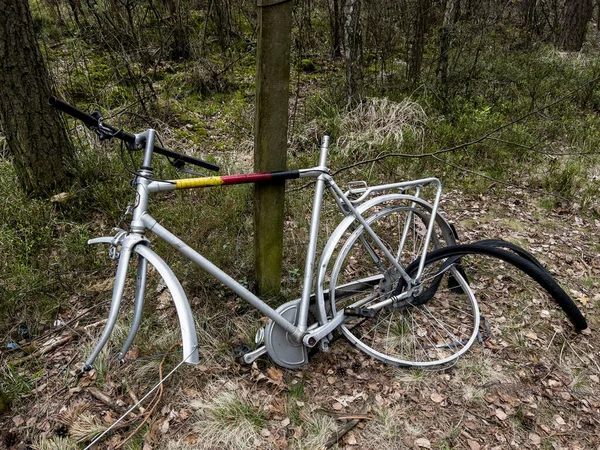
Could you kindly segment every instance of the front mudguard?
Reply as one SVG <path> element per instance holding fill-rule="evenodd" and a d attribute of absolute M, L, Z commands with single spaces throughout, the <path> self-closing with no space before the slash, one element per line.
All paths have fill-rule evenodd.
<path fill-rule="evenodd" d="M 149 241 L 141 235 L 120 230 L 115 236 L 90 239 L 87 244 L 109 244 L 111 248 L 110 255 L 119 259 L 119 266 L 124 265 L 121 274 L 125 273 L 131 255 L 135 253 L 154 266 L 163 279 L 172 296 L 176 309 L 181 330 L 184 362 L 191 364 L 199 364 L 199 358 L 197 336 L 193 315 L 183 288 L 173 272 L 160 256 L 149 248 Z M 91 366 L 110 335 L 112 331 L 120 305 L 122 293 L 122 289 L 114 289 L 107 325 L 96 347 L 86 362 L 86 366 Z M 137 327 L 133 327 L 123 348 L 129 347 L 137 331 Z M 144 301 L 136 297 L 136 315 L 141 314 L 141 307 L 137 303 Z M 138 316 L 138 320 L 134 320 L 134 324 L 140 321 Z M 120 357 L 124 354 L 122 349 Z M 119 275 L 115 281 L 119 281 Z M 126 261 L 121 259 L 126 257 Z"/>

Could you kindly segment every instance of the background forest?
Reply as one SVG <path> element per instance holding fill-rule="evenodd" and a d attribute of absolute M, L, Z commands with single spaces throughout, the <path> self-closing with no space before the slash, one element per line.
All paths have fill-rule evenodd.
<path fill-rule="evenodd" d="M 370 184 L 428 176 L 440 177 L 448 195 L 444 207 L 466 241 L 476 237 L 504 237 L 540 253 L 586 309 L 591 323 L 597 323 L 600 244 L 593 237 L 599 224 L 600 130 L 600 5 L 589 0 L 375 0 L 294 0 L 288 141 L 288 168 L 316 165 L 318 136 L 332 135 L 331 165 L 339 184 L 362 179 Z M 336 417 L 317 411 L 330 401 L 345 408 L 354 401 L 367 405 L 371 419 L 343 441 L 332 443 L 341 447 L 372 448 L 483 448 L 488 445 L 566 449 L 574 435 L 559 426 L 572 415 L 579 426 L 580 448 L 591 448 L 599 421 L 586 418 L 598 412 L 598 367 L 591 340 L 572 347 L 557 327 L 522 331 L 523 314 L 539 315 L 510 301 L 501 315 L 508 333 L 450 374 L 415 373 L 398 375 L 370 360 L 344 360 L 346 350 L 322 357 L 307 372 L 285 373 L 265 364 L 249 369 L 233 367 L 229 350 L 241 342 L 252 341 L 257 315 L 232 294 L 158 244 L 158 250 L 174 268 L 199 316 L 205 361 L 191 378 L 180 375 L 171 381 L 172 396 L 140 430 L 125 427 L 109 443 L 114 448 L 320 448 L 336 427 Z M 72 448 L 85 443 L 117 416 L 118 407 L 91 401 L 74 384 L 74 371 L 89 351 L 108 303 L 114 268 L 103 251 L 85 243 L 117 226 L 132 196 L 127 168 L 133 165 L 114 144 L 101 143 L 78 122 L 65 120 L 75 155 L 68 165 L 69 183 L 52 197 L 32 195 L 17 173 L 7 141 L 0 134 L 0 271 L 1 389 L 13 410 L 5 415 L 1 447 L 27 442 L 37 448 Z M 220 163 L 223 174 L 252 171 L 256 34 L 256 3 L 244 0 L 32 0 L 29 4 L 37 38 L 55 94 L 86 111 L 100 110 L 111 124 L 133 131 L 155 126 L 167 148 Z M 253 286 L 252 247 L 252 187 L 242 186 L 161 196 L 152 204 L 152 214 L 246 285 Z M 282 295 L 273 302 L 296 298 L 302 278 L 301 269 L 312 190 L 290 182 L 286 199 L 286 240 Z M 108 350 L 85 384 L 130 404 L 158 379 L 159 357 L 119 369 Z M 173 315 L 158 286 L 134 357 L 165 353 L 178 338 Z M 532 406 L 516 400 L 539 393 L 504 390 L 500 398 L 493 386 L 523 383 L 529 387 L 555 378 L 566 393 L 536 403 L 549 411 L 547 420 Z M 21 351 L 8 351 L 7 344 L 20 343 L 31 354 L 51 336 L 69 330 L 74 331 L 62 354 L 21 360 Z M 540 249 L 555 240 L 562 249 L 579 248 L 577 257 Z M 347 384 L 340 373 L 367 374 L 370 381 Z M 405 410 L 431 402 L 418 422 Z M 163 179 L 180 176 L 166 163 L 156 167 Z M 380 387 L 361 398 L 357 387 L 379 382 Z M 489 280 L 516 277 L 496 267 Z M 333 227 L 338 219 L 330 209 L 322 227 Z M 525 301 L 527 285 L 509 293 Z M 310 386 L 330 387 L 320 398 Z M 447 426 L 437 433 L 434 416 Z M 467 405 L 476 415 L 464 417 Z M 574 400 L 588 396 L 587 406 Z M 504 343 L 515 351 L 503 354 Z"/>

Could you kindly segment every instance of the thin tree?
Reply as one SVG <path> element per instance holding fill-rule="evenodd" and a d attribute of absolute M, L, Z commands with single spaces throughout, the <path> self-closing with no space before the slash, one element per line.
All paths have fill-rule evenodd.
<path fill-rule="evenodd" d="M 341 35 L 340 31 L 342 27 L 341 21 L 342 17 L 341 10 L 341 0 L 328 0 L 327 4 L 328 4 L 330 26 L 331 28 L 331 54 L 333 58 L 337 58 L 341 56 Z"/>
<path fill-rule="evenodd" d="M 425 45 L 425 41 L 428 25 L 428 14 L 430 7 L 430 0 L 413 0 L 413 9 L 414 17 L 412 22 L 413 24 L 413 30 L 411 38 L 408 65 L 408 79 L 413 82 L 416 82 L 420 76 L 422 62 Z"/>
<path fill-rule="evenodd" d="M 451 49 L 453 28 L 455 23 L 457 9 L 459 4 L 459 0 L 446 0 L 442 27 L 440 30 L 440 40 L 438 62 L 436 72 L 436 80 L 437 86 L 443 90 L 446 86 L 449 73 L 449 54 Z"/>
<path fill-rule="evenodd" d="M 361 86 L 362 74 L 361 53 L 362 39 L 360 27 L 360 8 L 361 4 L 360 0 L 346 0 L 344 6 L 344 53 L 346 65 L 346 94 L 348 105 L 357 99 L 360 94 L 359 90 Z"/>
<path fill-rule="evenodd" d="M 27 0 L 0 0 L 0 87 L 0 121 L 12 155 L 15 169 L 20 183 L 27 194 L 35 196 L 46 196 L 66 187 L 70 181 L 69 167 L 74 157 L 74 151 L 58 114 L 48 105 L 47 100 L 51 93 L 49 76 L 34 34 L 33 22 Z"/>

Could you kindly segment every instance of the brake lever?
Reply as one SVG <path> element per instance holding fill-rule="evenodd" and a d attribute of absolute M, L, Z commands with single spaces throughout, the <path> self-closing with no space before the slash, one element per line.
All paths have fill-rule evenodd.
<path fill-rule="evenodd" d="M 171 164 L 178 172 L 183 173 L 189 174 L 197 176 L 202 176 L 201 174 L 191 169 L 185 168 L 185 162 L 179 159 L 175 159 L 177 160 L 171 161 Z"/>
<path fill-rule="evenodd" d="M 116 132 L 114 132 L 107 127 L 102 124 L 104 117 L 100 111 L 92 111 L 90 114 L 93 118 L 97 120 L 97 126 L 92 128 L 92 129 L 97 135 L 100 141 L 111 139 L 115 136 Z"/>

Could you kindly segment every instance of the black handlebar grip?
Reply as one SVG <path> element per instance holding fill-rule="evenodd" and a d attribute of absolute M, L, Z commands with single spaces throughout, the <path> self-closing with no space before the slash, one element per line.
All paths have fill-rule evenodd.
<path fill-rule="evenodd" d="M 83 122 L 86 126 L 94 128 L 99 126 L 98 119 L 90 114 L 86 113 L 56 97 L 52 96 L 48 99 L 49 105 Z M 219 166 L 213 164 L 193 157 L 175 152 L 155 145 L 154 152 L 161 154 L 165 156 L 214 171 L 220 171 Z M 103 123 L 102 127 L 112 132 L 112 137 L 120 139 L 134 147 L 135 143 L 135 135 L 132 134 Z"/>
<path fill-rule="evenodd" d="M 83 122 L 86 126 L 91 127 L 98 127 L 98 120 L 89 114 L 84 112 L 73 106 L 56 97 L 52 96 L 48 100 L 48 104 L 61 111 Z"/>

